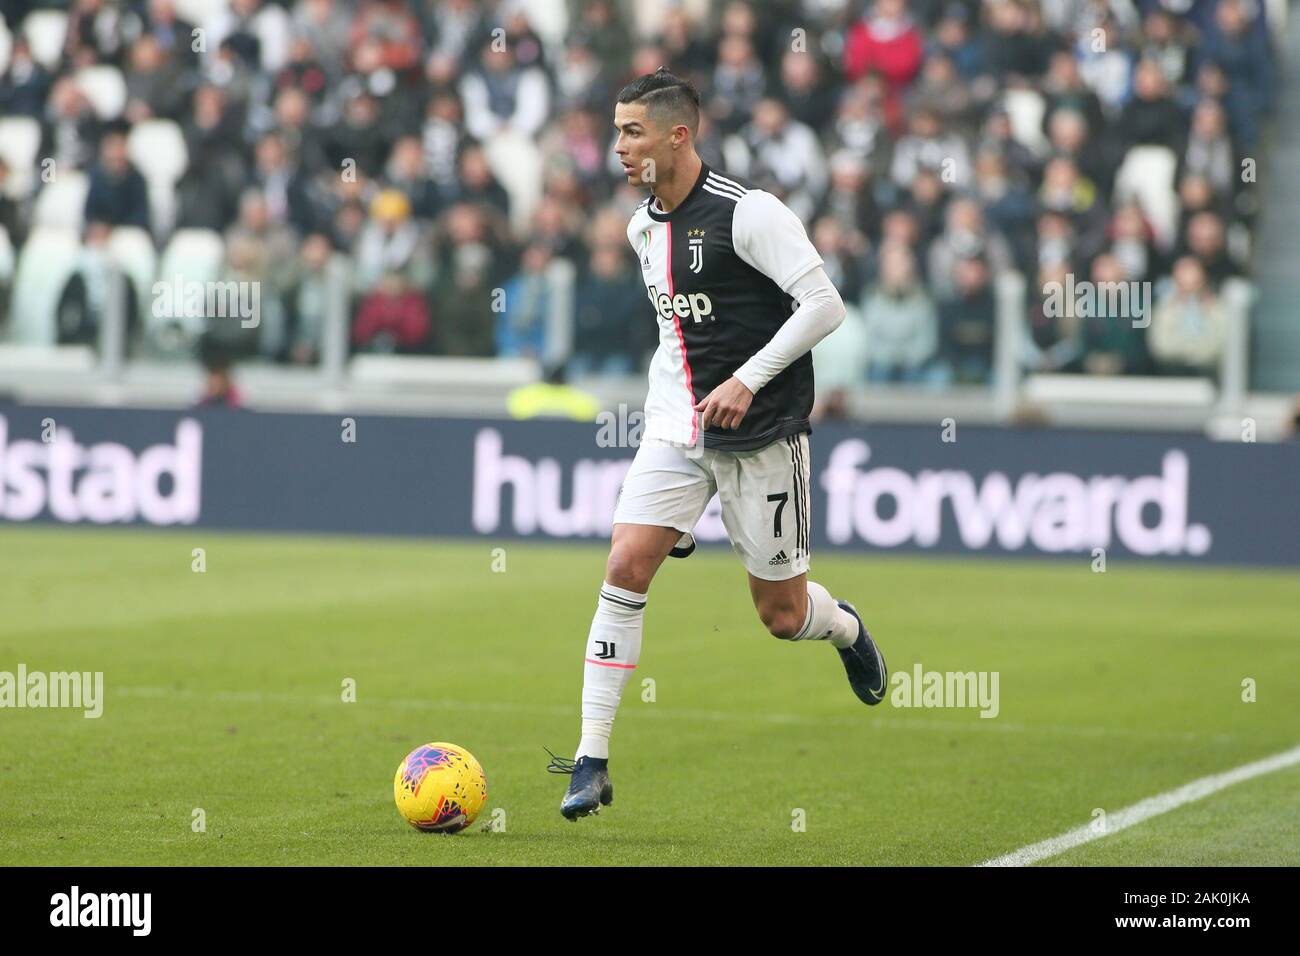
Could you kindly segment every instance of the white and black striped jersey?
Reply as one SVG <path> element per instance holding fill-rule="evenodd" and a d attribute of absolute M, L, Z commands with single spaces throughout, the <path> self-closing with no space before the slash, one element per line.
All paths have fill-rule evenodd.
<path fill-rule="evenodd" d="M 760 389 L 738 430 L 710 428 L 701 436 L 694 405 L 727 379 L 771 339 L 798 306 L 788 291 L 799 278 L 823 263 L 800 220 L 781 200 L 743 180 L 717 172 L 704 163 L 693 189 L 673 211 L 664 213 L 652 195 L 635 210 L 628 227 L 628 238 L 637 254 L 659 329 L 659 346 L 650 365 L 644 436 L 693 446 L 702 437 L 704 447 L 735 451 L 758 449 L 784 437 L 808 431 L 815 390 L 811 354 L 801 356 Z"/>

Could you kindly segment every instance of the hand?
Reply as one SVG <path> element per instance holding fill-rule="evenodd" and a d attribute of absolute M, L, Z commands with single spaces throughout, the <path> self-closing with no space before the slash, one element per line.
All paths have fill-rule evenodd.
<path fill-rule="evenodd" d="M 701 429 L 708 429 L 713 424 L 721 428 L 734 429 L 739 427 L 753 400 L 753 393 L 746 386 L 733 376 L 716 388 L 711 393 L 694 406 L 695 411 L 701 412 Z"/>

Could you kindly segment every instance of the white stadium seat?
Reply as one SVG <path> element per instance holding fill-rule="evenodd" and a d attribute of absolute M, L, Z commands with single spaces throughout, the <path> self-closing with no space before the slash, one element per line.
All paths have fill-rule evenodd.
<path fill-rule="evenodd" d="M 152 225 L 155 235 L 161 236 L 169 232 L 174 220 L 176 203 L 175 184 L 188 166 L 188 154 L 183 135 L 178 125 L 170 120 L 156 119 L 140 122 L 133 126 L 128 138 L 128 155 L 132 163 L 144 177 L 148 186 Z"/>
<path fill-rule="evenodd" d="M 8 68 L 12 51 L 13 40 L 12 35 L 3 19 L 0 19 L 0 74 L 3 74 Z"/>
<path fill-rule="evenodd" d="M 77 263 L 81 247 L 79 235 L 75 229 L 64 227 L 39 227 L 33 229 L 19 255 L 10 306 L 9 341 L 19 344 L 38 345 L 53 345 L 57 343 L 56 310 L 60 296 Z"/>
<path fill-rule="evenodd" d="M 33 58 L 48 69 L 56 69 L 61 61 L 67 33 L 67 14 L 61 11 L 49 10 L 38 10 L 30 13 L 23 22 L 22 31 L 29 44 Z"/>
<path fill-rule="evenodd" d="M 111 259 L 131 281 L 136 293 L 141 319 L 149 312 L 152 299 L 152 288 L 156 272 L 157 256 L 152 239 L 146 231 L 137 227 L 122 226 L 112 230 L 108 242 L 108 248 Z"/>
<path fill-rule="evenodd" d="M 192 24 L 200 25 L 206 22 L 212 17 L 228 9 L 230 5 L 229 0 L 176 0 L 175 7 L 177 17 Z"/>
<path fill-rule="evenodd" d="M 1117 203 L 1135 198 L 1155 232 L 1157 244 L 1167 250 L 1174 243 L 1177 225 L 1178 201 L 1174 183 L 1177 159 L 1173 151 L 1164 146 L 1144 145 L 1131 148 L 1126 155 L 1117 173 L 1114 192 Z"/>
<path fill-rule="evenodd" d="M 512 131 L 502 131 L 484 142 L 484 156 L 493 174 L 510 196 L 511 227 L 521 231 L 525 229 L 542 195 L 543 173 L 540 151 L 531 138 Z"/>
<path fill-rule="evenodd" d="M 80 69 L 75 76 L 75 81 L 78 88 L 92 106 L 98 119 L 102 121 L 112 120 L 121 117 L 127 103 L 127 85 L 122 73 L 118 68 L 110 65 L 98 65 Z"/>
<path fill-rule="evenodd" d="M 0 226 L 0 286 L 7 284 L 13 276 L 15 264 L 15 253 L 6 227 Z"/>
<path fill-rule="evenodd" d="M 1043 97 L 1037 91 L 1025 89 L 1010 89 L 1003 94 L 1003 104 L 1007 112 L 1013 138 L 1039 156 L 1047 152 L 1049 143 L 1042 131 L 1042 122 L 1046 107 Z"/>
<path fill-rule="evenodd" d="M 39 122 L 32 117 L 0 117 L 0 152 L 9 168 L 9 178 L 4 191 L 10 198 L 22 199 L 31 194 L 37 181 L 37 156 L 40 147 L 41 133 Z"/>
<path fill-rule="evenodd" d="M 175 283 L 208 282 L 220 279 L 224 262 L 225 248 L 222 236 L 215 231 L 202 229 L 182 229 L 174 233 L 163 252 L 157 274 L 157 280 L 169 286 Z M 173 310 L 163 306 L 161 316 L 154 315 L 151 302 L 145 313 L 145 327 L 147 336 L 154 344 L 163 346 L 164 351 L 172 351 L 192 341 L 205 330 L 205 317 L 199 316 L 172 315 Z M 163 344 L 174 337 L 179 329 L 181 338 L 179 342 L 173 341 L 170 346 Z"/>
<path fill-rule="evenodd" d="M 89 177 L 78 170 L 61 170 L 52 181 L 44 184 L 37 196 L 33 212 L 33 226 L 71 229 L 79 233 L 83 226 L 86 200 L 89 188 Z"/>

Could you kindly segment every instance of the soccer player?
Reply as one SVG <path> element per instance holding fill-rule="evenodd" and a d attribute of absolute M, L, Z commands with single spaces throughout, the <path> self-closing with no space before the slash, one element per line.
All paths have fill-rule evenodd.
<path fill-rule="evenodd" d="M 808 432 L 815 387 L 810 349 L 842 322 L 846 310 L 799 218 L 774 195 L 704 165 L 694 147 L 700 109 L 698 92 L 687 82 L 662 69 L 637 78 L 620 92 L 614 114 L 617 152 L 629 183 L 650 186 L 651 195 L 637 207 L 628 228 L 659 327 L 659 347 L 651 362 L 643 437 L 616 504 L 610 552 L 585 652 L 581 738 L 573 760 L 555 756 L 548 770 L 572 775 L 560 812 L 572 821 L 613 802 L 608 767 L 610 733 L 623 690 L 638 663 L 650 582 L 667 556 L 687 557 L 696 547 L 691 532 L 716 491 L 730 541 L 748 572 L 751 596 L 764 626 L 780 639 L 827 641 L 837 649 L 853 691 L 866 705 L 878 704 L 885 695 L 887 668 L 854 607 L 808 579 L 810 526 Z"/>

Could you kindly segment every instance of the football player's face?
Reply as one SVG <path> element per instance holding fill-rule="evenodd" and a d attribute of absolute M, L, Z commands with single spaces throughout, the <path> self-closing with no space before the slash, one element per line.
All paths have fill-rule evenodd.
<path fill-rule="evenodd" d="M 618 134 L 614 149 L 620 160 L 629 185 L 650 186 L 655 180 L 655 174 L 658 164 L 667 161 L 670 148 L 666 132 L 651 120 L 644 105 L 617 103 L 615 111 L 614 121 Z"/>

